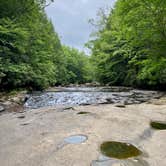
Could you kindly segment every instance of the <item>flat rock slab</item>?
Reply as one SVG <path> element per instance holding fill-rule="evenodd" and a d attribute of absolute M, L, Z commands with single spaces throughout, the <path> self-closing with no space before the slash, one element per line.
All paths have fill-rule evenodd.
<path fill-rule="evenodd" d="M 23 115 L 27 118 L 17 118 L 21 115 L 17 113 L 12 113 L 2 114 L 0 117 L 0 162 L 2 166 L 91 166 L 107 166 L 109 163 L 109 166 L 154 166 L 158 165 L 162 166 L 166 166 L 166 145 L 165 141 L 166 135 L 166 130 L 151 130 L 149 125 L 152 120 L 157 121 L 166 121 L 166 104 L 158 105 L 152 102 L 136 105 L 128 105 L 124 108 L 120 108 L 113 105 L 81 106 L 75 107 L 74 111 L 71 109 L 64 111 L 59 111 L 60 108 L 51 107 L 26 111 Z M 140 157 L 123 160 L 119 160 L 101 157 L 100 146 L 104 141 L 114 141 L 127 142 L 132 144 L 139 148 L 143 153 Z M 74 135 L 85 135 L 89 138 L 86 141 L 79 144 L 68 144 L 64 146 L 60 146 L 64 139 Z M 85 116 L 81 116 L 77 114 L 79 112 L 88 112 L 96 115 L 92 116 L 88 114 Z"/>

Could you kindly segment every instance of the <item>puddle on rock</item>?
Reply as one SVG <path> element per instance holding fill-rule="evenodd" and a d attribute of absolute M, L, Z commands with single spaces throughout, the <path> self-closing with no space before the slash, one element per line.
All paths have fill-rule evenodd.
<path fill-rule="evenodd" d="M 73 135 L 75 136 L 71 136 L 64 139 L 64 142 L 70 144 L 79 144 L 84 142 L 89 138 L 87 136 L 83 135 Z"/>
<path fill-rule="evenodd" d="M 152 121 L 150 124 L 153 129 L 162 130 L 166 130 L 166 122 Z"/>
<path fill-rule="evenodd" d="M 65 107 L 64 110 L 75 110 L 75 108 L 73 107 Z"/>
<path fill-rule="evenodd" d="M 113 158 L 120 159 L 125 159 L 138 156 L 142 154 L 142 152 L 134 146 L 131 144 L 119 142 L 111 141 L 109 142 L 103 142 L 105 143 L 101 144 L 100 149 L 103 155 Z"/>
<path fill-rule="evenodd" d="M 20 119 L 24 119 L 25 117 L 25 115 L 21 115 L 16 118 Z"/>
<path fill-rule="evenodd" d="M 89 112 L 83 112 L 85 111 L 81 112 L 76 113 L 79 115 L 90 114 Z"/>
<path fill-rule="evenodd" d="M 30 124 L 31 123 L 24 123 L 19 125 L 23 126 L 26 126 Z"/>

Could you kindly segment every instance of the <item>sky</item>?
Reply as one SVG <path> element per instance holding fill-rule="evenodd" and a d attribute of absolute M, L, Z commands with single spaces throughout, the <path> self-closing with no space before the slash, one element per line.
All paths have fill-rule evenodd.
<path fill-rule="evenodd" d="M 48 16 L 51 20 L 54 26 L 55 30 L 58 34 L 61 40 L 62 44 L 64 44 L 78 49 L 82 51 L 88 52 L 84 46 L 85 43 L 89 41 L 90 37 L 90 34 L 94 31 L 94 27 L 89 23 L 88 22 L 89 19 L 95 19 L 96 17 L 97 12 L 100 8 L 113 7 L 115 0 L 54 0 L 56 1 L 46 8 L 46 12 Z"/>

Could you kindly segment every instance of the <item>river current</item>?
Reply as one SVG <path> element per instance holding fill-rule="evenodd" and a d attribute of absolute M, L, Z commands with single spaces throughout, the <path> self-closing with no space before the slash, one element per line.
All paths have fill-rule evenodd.
<path fill-rule="evenodd" d="M 122 87 L 62 87 L 64 88 L 60 87 L 58 88 L 54 88 L 50 90 L 43 92 L 35 92 L 29 95 L 28 99 L 25 104 L 25 107 L 30 109 L 51 106 L 72 106 L 81 105 L 102 104 L 112 104 L 116 103 L 123 104 L 137 104 L 148 101 L 148 100 L 156 98 L 160 98 L 163 94 L 161 92 L 153 91 L 139 90 L 130 88 Z"/>

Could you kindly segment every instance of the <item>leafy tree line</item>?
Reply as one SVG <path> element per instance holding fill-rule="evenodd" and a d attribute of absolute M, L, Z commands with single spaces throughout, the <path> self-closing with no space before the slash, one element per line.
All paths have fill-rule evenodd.
<path fill-rule="evenodd" d="M 65 77 L 63 81 L 66 84 L 71 83 L 75 84 L 74 83 L 80 84 L 82 83 L 91 82 L 93 78 L 92 72 L 93 73 L 92 67 L 90 61 L 90 57 L 86 55 L 82 52 L 79 52 L 77 49 L 68 47 L 69 46 L 63 46 L 64 59 L 65 65 Z"/>
<path fill-rule="evenodd" d="M 89 44 L 92 49 L 92 61 L 95 66 L 96 78 L 98 81 L 104 84 L 114 85 L 118 85 L 135 86 L 145 88 L 149 88 L 166 89 L 166 1 L 162 0 L 117 0 L 116 4 L 105 21 L 104 28 L 100 29 L 97 33 L 97 38 L 94 40 L 89 42 Z"/>
<path fill-rule="evenodd" d="M 80 83 L 88 81 L 90 78 L 86 75 L 89 71 L 88 67 L 89 63 L 88 57 L 74 49 L 69 48 L 61 45 L 59 38 L 57 34 L 54 30 L 52 23 L 48 19 L 44 11 L 44 7 L 50 2 L 42 0 L 0 0 L 0 89 L 3 90 L 18 88 L 41 89 L 58 84 Z"/>

